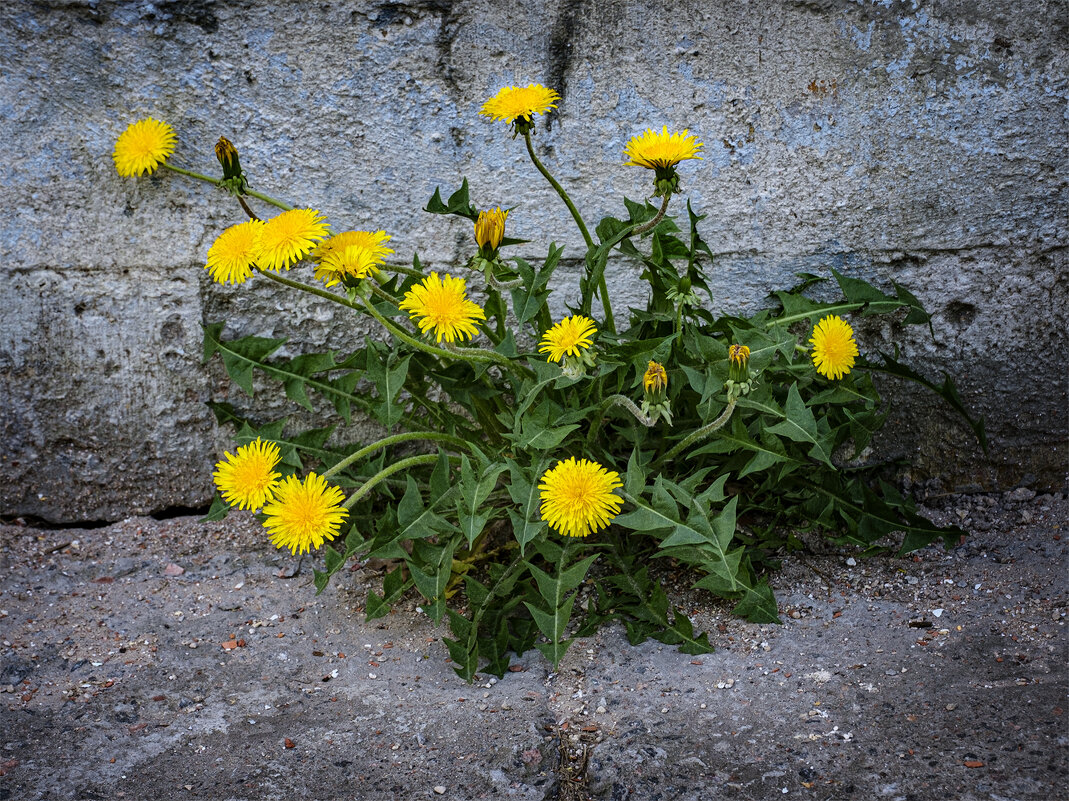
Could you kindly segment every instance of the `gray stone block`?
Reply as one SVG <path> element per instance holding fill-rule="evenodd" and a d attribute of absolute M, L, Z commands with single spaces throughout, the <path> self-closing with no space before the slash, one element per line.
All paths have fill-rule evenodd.
<path fill-rule="evenodd" d="M 843 272 L 909 286 L 934 314 L 936 338 L 911 330 L 904 348 L 917 367 L 936 379 L 944 369 L 956 377 L 968 408 L 987 417 L 993 453 L 982 456 L 967 431 L 918 392 L 887 384 L 899 406 L 882 450 L 911 458 L 916 477 L 938 476 L 955 485 L 1059 487 L 1064 481 L 1067 433 L 1066 96 L 1066 4 L 1014 6 L 992 0 L 889 7 L 843 1 L 714 4 L 685 0 L 653 7 L 617 2 L 465 2 L 361 3 L 11 2 L 0 9 L 0 180 L 7 204 L 0 230 L 0 512 L 63 520 L 107 518 L 207 502 L 211 467 L 226 442 L 203 401 L 233 398 L 265 417 L 283 408 L 266 396 L 254 404 L 234 396 L 215 367 L 200 365 L 199 324 L 227 317 L 230 333 L 293 337 L 293 349 L 325 342 L 342 351 L 369 330 L 262 285 L 219 290 L 204 277 L 203 260 L 214 237 L 242 214 L 225 196 L 170 174 L 120 180 L 110 160 L 114 139 L 133 119 L 151 115 L 171 122 L 179 138 L 174 164 L 214 173 L 213 145 L 220 134 L 237 143 L 254 188 L 325 212 L 336 226 L 385 228 L 400 256 L 443 269 L 463 263 L 472 248 L 469 226 L 419 212 L 436 185 L 451 189 L 467 174 L 478 206 L 514 206 L 509 233 L 532 240 L 515 254 L 538 260 L 553 239 L 578 260 L 582 245 L 562 207 L 500 124 L 478 117 L 480 104 L 502 85 L 539 81 L 558 89 L 563 101 L 535 138 L 541 155 L 593 222 L 649 190 L 647 172 L 621 164 L 623 145 L 646 127 L 690 128 L 705 142 L 705 159 L 682 167 L 686 196 L 707 218 L 702 233 L 718 256 L 711 271 L 716 308 L 751 310 L 800 270 Z M 621 303 L 643 303 L 633 266 L 613 262 L 610 287 Z M 578 268 L 562 271 L 560 306 L 577 287 Z M 891 330 L 865 330 L 864 347 L 878 347 Z"/>

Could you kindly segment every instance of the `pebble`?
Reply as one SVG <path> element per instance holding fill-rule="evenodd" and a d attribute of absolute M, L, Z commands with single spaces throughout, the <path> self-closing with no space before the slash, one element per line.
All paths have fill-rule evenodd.
<path fill-rule="evenodd" d="M 846 565 L 852 567 L 857 565 L 857 560 L 852 557 L 846 559 Z"/>
<path fill-rule="evenodd" d="M 435 794 L 442 795 L 446 792 L 446 787 L 439 785 L 433 787 L 433 791 Z"/>
<path fill-rule="evenodd" d="M 906 583 L 910 585 L 915 585 L 919 584 L 919 579 L 915 576 L 906 576 Z"/>
<path fill-rule="evenodd" d="M 598 706 L 596 709 L 596 713 L 599 714 L 603 714 L 607 712 L 607 711 L 606 707 L 602 706 Z"/>
<path fill-rule="evenodd" d="M 939 609 L 933 609 L 932 612 L 933 616 L 937 617 L 937 618 L 941 616 L 944 610 L 941 608 L 937 608 Z"/>

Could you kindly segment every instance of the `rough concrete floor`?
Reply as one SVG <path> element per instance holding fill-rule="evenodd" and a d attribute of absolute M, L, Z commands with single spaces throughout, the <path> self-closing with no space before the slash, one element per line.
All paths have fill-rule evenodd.
<path fill-rule="evenodd" d="M 932 515 L 963 524 L 974 536 L 950 552 L 932 547 L 912 559 L 876 558 L 853 564 L 847 553 L 793 554 L 773 580 L 785 625 L 754 626 L 730 617 L 723 606 L 668 583 L 670 592 L 712 636 L 717 652 L 697 659 L 652 642 L 632 648 L 616 627 L 575 643 L 556 674 L 536 651 L 521 657 L 503 680 L 466 685 L 453 675 L 437 628 L 410 605 L 367 625 L 358 612 L 375 573 L 358 568 L 315 598 L 309 561 L 290 579 L 295 561 L 269 547 L 252 517 L 235 514 L 222 524 L 136 518 L 92 531 L 0 526 L 4 562 L 0 584 L 0 628 L 2 632 L 0 795 L 3 799 L 582 799 L 982 799 L 994 801 L 1064 798 L 1069 785 L 1066 621 L 1069 505 L 1064 497 L 1018 491 L 1005 495 L 943 498 Z"/>

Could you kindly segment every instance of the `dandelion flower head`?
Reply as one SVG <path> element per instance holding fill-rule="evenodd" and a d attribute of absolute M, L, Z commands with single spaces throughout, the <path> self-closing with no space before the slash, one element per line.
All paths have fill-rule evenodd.
<path fill-rule="evenodd" d="M 598 463 L 585 459 L 577 460 L 572 457 L 558 463 L 544 474 L 539 485 L 541 502 L 540 511 L 543 520 L 562 535 L 573 537 L 584 537 L 607 526 L 619 512 L 624 500 L 612 491 L 622 486 L 619 474 L 605 469 Z"/>
<path fill-rule="evenodd" d="M 624 154 L 629 160 L 624 164 L 664 170 L 673 167 L 683 160 L 703 158 L 698 153 L 704 144 L 695 141 L 696 137 L 684 129 L 682 133 L 674 132 L 670 134 L 665 125 L 660 134 L 648 128 L 643 134 L 632 137 L 625 147 Z"/>
<path fill-rule="evenodd" d="M 114 150 L 113 158 L 118 174 L 123 177 L 133 177 L 145 174 L 150 174 L 174 152 L 177 137 L 173 129 L 166 123 L 149 117 L 129 125 L 117 139 Z"/>
<path fill-rule="evenodd" d="M 538 352 L 547 354 L 547 362 L 561 362 L 568 356 L 578 357 L 582 355 L 582 351 L 591 348 L 597 328 L 593 320 L 581 315 L 573 315 L 562 320 L 544 333 Z"/>
<path fill-rule="evenodd" d="M 399 306 L 401 310 L 409 312 L 411 318 L 416 319 L 420 330 L 425 333 L 433 330 L 437 341 L 451 342 L 475 336 L 478 332 L 476 322 L 486 320 L 484 310 L 476 303 L 466 298 L 466 282 L 462 279 L 448 275 L 441 279 L 435 271 L 428 277 L 408 291 Z"/>
<path fill-rule="evenodd" d="M 218 463 L 213 474 L 214 482 L 222 497 L 229 505 L 252 510 L 262 507 L 271 497 L 280 474 L 274 471 L 281 458 L 279 447 L 274 442 L 264 442 L 258 437 L 254 442 L 238 448 L 236 454 L 225 453 L 225 460 Z"/>
<path fill-rule="evenodd" d="M 341 506 L 345 496 L 339 488 L 328 484 L 325 478 L 310 472 L 303 482 L 294 475 L 289 476 L 276 487 L 273 501 L 263 508 L 263 514 L 267 516 L 264 526 L 270 531 L 270 540 L 278 548 L 288 548 L 293 555 L 303 554 L 320 547 L 325 540 L 332 540 L 338 535 L 340 526 L 348 516 L 348 511 Z"/>
<path fill-rule="evenodd" d="M 838 379 L 849 373 L 855 362 L 855 358 L 859 353 L 851 326 L 838 316 L 833 315 L 821 319 L 815 327 L 809 343 L 813 346 L 811 356 L 817 372 L 830 379 Z"/>
<path fill-rule="evenodd" d="M 328 236 L 329 228 L 324 218 L 317 210 L 305 209 L 293 209 L 280 213 L 266 222 L 261 235 L 261 244 L 258 263 L 261 268 L 277 272 L 298 262 L 308 254 L 318 242 Z"/>
<path fill-rule="evenodd" d="M 520 121 L 530 122 L 535 114 L 543 114 L 556 107 L 556 101 L 560 100 L 558 93 L 541 85 L 532 83 L 525 87 L 504 87 L 484 103 L 479 113 L 494 120 L 502 120 L 510 124 Z"/>
<path fill-rule="evenodd" d="M 260 220 L 250 220 L 228 228 L 220 235 L 209 249 L 205 266 L 215 281 L 222 284 L 229 283 L 242 284 L 253 272 L 260 246 L 260 240 L 264 223 Z"/>

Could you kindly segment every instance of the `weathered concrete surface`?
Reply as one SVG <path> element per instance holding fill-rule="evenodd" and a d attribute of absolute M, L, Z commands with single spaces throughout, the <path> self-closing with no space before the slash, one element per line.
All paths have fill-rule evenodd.
<path fill-rule="evenodd" d="M 0 586 L 0 798 L 11 799 L 363 799 L 701 801 L 732 799 L 1043 801 L 1061 797 L 1069 774 L 1066 623 L 1069 503 L 1064 496 L 1039 496 L 1019 490 L 1004 496 L 942 498 L 937 519 L 962 523 L 974 536 L 954 550 L 926 549 L 913 560 L 871 559 L 852 566 L 842 554 L 795 552 L 773 580 L 785 626 L 755 626 L 738 621 L 676 574 L 662 575 L 666 590 L 710 636 L 717 652 L 695 658 L 651 642 L 632 648 L 617 628 L 575 642 L 555 674 L 537 652 L 528 653 L 498 683 L 482 678 L 471 687 L 454 676 L 438 629 L 408 603 L 384 620 L 362 623 L 360 609 L 377 576 L 366 568 L 343 574 L 319 598 L 313 596 L 307 559 L 297 577 L 284 580 L 296 561 L 271 549 L 251 515 L 235 514 L 222 524 L 136 518 L 88 531 L 0 527 L 4 547 Z M 585 743 L 589 763 L 575 794 L 560 794 L 561 762 L 574 775 Z"/>
<path fill-rule="evenodd" d="M 417 250 L 424 262 L 445 269 L 470 255 L 470 233 L 464 225 L 418 212 L 436 185 L 452 187 L 468 174 L 476 204 L 515 206 L 509 230 L 533 242 L 517 254 L 540 259 L 550 239 L 567 243 L 569 258 L 581 252 L 564 210 L 501 126 L 476 116 L 481 102 L 503 84 L 543 81 L 564 96 L 537 145 L 592 222 L 647 191 L 648 173 L 620 164 L 625 140 L 648 126 L 690 127 L 706 143 L 705 160 L 683 166 L 686 195 L 709 216 L 703 231 L 719 259 L 711 271 L 718 308 L 751 308 L 801 270 L 826 273 L 827 267 L 911 287 L 935 315 L 936 339 L 912 331 L 905 350 L 927 374 L 954 373 L 970 410 L 987 416 L 993 453 L 983 460 L 967 432 L 927 400 L 909 393 L 884 447 L 953 484 L 1057 486 L 1066 462 L 1067 420 L 1066 186 L 1067 10 L 1064 2 L 857 3 L 840 0 L 715 4 L 686 0 L 655 7 L 625 2 L 283 2 L 16 2 L 0 8 L 0 182 L 8 202 L 0 230 L 0 438 L 0 511 L 63 520 L 105 518 L 206 501 L 210 491 L 208 469 L 224 441 L 203 403 L 228 393 L 217 371 L 199 366 L 200 323 L 228 317 L 231 333 L 285 336 L 345 349 L 365 330 L 262 285 L 221 291 L 204 279 L 203 258 L 217 233 L 242 215 L 226 198 L 171 174 L 136 181 L 118 179 L 109 158 L 115 138 L 128 122 L 149 114 L 171 121 L 180 136 L 175 164 L 212 172 L 212 145 L 221 133 L 236 141 L 255 188 L 325 211 L 336 226 L 386 228 L 403 260 Z M 619 305 L 643 302 L 632 266 L 615 264 L 610 278 Z M 561 306 L 575 288 L 575 268 L 563 271 Z"/>

